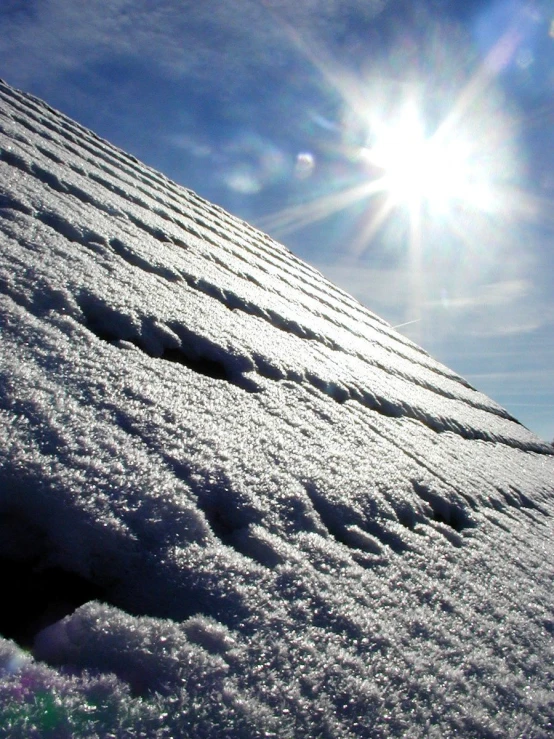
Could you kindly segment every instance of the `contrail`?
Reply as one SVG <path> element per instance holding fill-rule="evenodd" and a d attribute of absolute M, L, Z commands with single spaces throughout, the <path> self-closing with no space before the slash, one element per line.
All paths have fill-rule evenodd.
<path fill-rule="evenodd" d="M 421 321 L 421 319 L 416 319 L 411 321 L 400 324 L 391 327 L 394 329 L 398 329 L 398 328 L 413 324 Z"/>

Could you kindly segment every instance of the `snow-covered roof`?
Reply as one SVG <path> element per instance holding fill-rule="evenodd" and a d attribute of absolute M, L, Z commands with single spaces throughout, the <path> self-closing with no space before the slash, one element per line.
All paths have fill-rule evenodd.
<path fill-rule="evenodd" d="M 0 737 L 69 737 L 544 737 L 553 735 L 554 536 L 554 451 L 501 408 L 269 237 L 165 178 L 38 100 L 1 83 L 0 88 L 0 593 Z"/>

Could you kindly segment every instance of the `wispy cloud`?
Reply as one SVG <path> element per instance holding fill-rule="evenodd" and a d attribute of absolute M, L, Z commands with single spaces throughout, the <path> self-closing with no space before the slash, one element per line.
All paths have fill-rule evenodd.
<path fill-rule="evenodd" d="M 508 278 L 480 284 L 479 276 L 474 275 L 474 280 L 456 284 L 446 270 L 427 270 L 424 276 L 426 296 L 419 307 L 419 315 L 410 315 L 405 312 L 414 305 L 409 296 L 413 285 L 413 276 L 406 267 L 391 268 L 366 267 L 362 265 L 318 264 L 320 268 L 329 279 L 347 289 L 364 304 L 371 306 L 388 320 L 396 325 L 406 321 L 406 333 L 410 333 L 409 323 L 418 319 L 422 325 L 413 327 L 414 333 L 445 337 L 450 335 L 482 337 L 518 335 L 531 333 L 543 327 L 554 326 L 554 311 L 549 307 L 548 296 L 544 295 L 531 278 Z"/>
<path fill-rule="evenodd" d="M 51 0 L 47 3 L 29 1 L 24 10 L 3 14 L 0 53 L 9 64 L 11 76 L 21 82 L 38 75 L 50 76 L 109 57 L 125 55 L 140 58 L 162 67 L 173 76 L 203 79 L 210 78 L 214 83 L 233 87 L 260 78 L 260 74 L 290 65 L 293 44 L 277 20 L 276 11 L 304 33 L 332 39 L 334 30 L 344 22 L 344 5 L 338 0 L 314 3 L 285 0 L 277 3 L 261 0 L 204 0 L 200 2 L 169 0 L 154 3 L 150 0 L 90 0 L 86 3 L 76 3 L 71 0 Z M 351 3 L 350 13 L 356 12 L 367 18 L 384 6 L 384 2 L 360 2 Z"/>
<path fill-rule="evenodd" d="M 427 302 L 428 307 L 447 306 L 452 309 L 465 310 L 471 310 L 477 308 L 503 306 L 514 303 L 529 295 L 532 290 L 532 285 L 530 281 L 522 279 L 513 279 L 511 280 L 498 281 L 481 285 L 476 293 L 470 296 L 464 296 L 445 298 L 438 300 L 431 300 Z"/>

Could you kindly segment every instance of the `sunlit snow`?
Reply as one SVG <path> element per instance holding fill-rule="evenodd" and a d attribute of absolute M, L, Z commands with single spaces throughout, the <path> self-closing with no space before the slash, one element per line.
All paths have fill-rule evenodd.
<path fill-rule="evenodd" d="M 0 657 L 0 737 L 451 737 L 545 737 L 553 735 L 553 450 L 502 409 L 268 237 L 155 172 L 37 100 L 0 83 L 0 414 L 0 583 L 2 590 Z"/>

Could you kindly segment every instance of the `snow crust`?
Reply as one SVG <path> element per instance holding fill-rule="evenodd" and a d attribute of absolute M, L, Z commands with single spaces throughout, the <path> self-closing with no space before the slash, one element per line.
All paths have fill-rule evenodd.
<path fill-rule="evenodd" d="M 501 408 L 267 236 L 180 187 L 41 102 L 0 83 L 0 576 L 5 612 L 0 643 L 0 737 L 547 737 L 553 734 L 553 517 L 554 463 L 551 449 Z"/>

